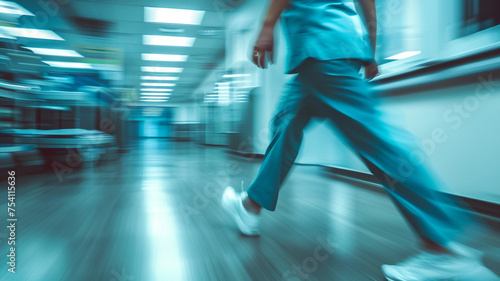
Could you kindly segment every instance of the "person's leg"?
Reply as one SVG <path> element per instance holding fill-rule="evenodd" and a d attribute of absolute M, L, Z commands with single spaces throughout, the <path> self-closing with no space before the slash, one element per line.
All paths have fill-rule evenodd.
<path fill-rule="evenodd" d="M 311 92 L 320 102 L 321 111 L 325 112 L 346 136 L 348 141 L 359 154 L 368 167 L 383 185 L 398 208 L 412 227 L 427 245 L 447 247 L 470 220 L 457 206 L 464 207 L 460 202 L 451 202 L 450 198 L 443 195 L 439 192 L 445 188 L 443 183 L 438 181 L 428 170 L 424 164 L 417 163 L 411 158 L 411 153 L 419 151 L 413 137 L 402 129 L 392 125 L 387 120 L 383 120 L 382 115 L 378 108 L 377 100 L 373 97 L 369 88 L 359 75 L 360 64 L 344 60 L 324 62 L 311 62 L 304 80 Z"/>
<path fill-rule="evenodd" d="M 316 62 L 309 63 L 304 81 L 305 85 L 310 88 L 310 93 L 320 101 L 317 105 L 321 114 L 329 116 L 345 135 L 348 141 L 359 154 L 368 167 L 384 186 L 400 211 L 425 244 L 424 252 L 398 265 L 384 265 L 382 269 L 387 279 L 392 281 L 445 280 L 478 280 L 499 281 L 498 277 L 481 263 L 479 259 L 465 255 L 462 247 L 455 239 L 472 219 L 464 213 L 465 205 L 439 192 L 444 190 L 444 185 L 431 175 L 425 166 L 412 159 L 412 152 L 417 151 L 417 146 L 412 142 L 414 138 L 408 133 L 383 119 L 377 108 L 377 100 L 372 97 L 369 89 L 358 73 L 360 67 L 359 63 L 344 61 Z"/>
<path fill-rule="evenodd" d="M 260 217 L 259 214 L 262 207 L 271 210 L 275 210 L 279 189 L 290 169 L 297 155 L 302 139 L 302 131 L 309 121 L 314 111 L 309 106 L 311 96 L 306 93 L 302 86 L 301 77 L 300 75 L 289 83 L 285 85 L 285 90 L 282 96 L 278 112 L 275 117 L 273 124 L 275 133 L 270 145 L 268 146 L 262 166 L 257 176 L 248 189 L 246 193 L 238 193 L 231 187 L 227 187 L 223 193 L 222 200 L 222 205 L 227 212 L 232 216 L 241 233 L 251 236 L 259 234 Z"/>
<path fill-rule="evenodd" d="M 278 111 L 273 120 L 273 129 L 274 135 L 272 140 L 266 151 L 263 163 L 256 177 L 247 190 L 248 198 L 243 203 L 247 209 L 254 212 L 261 207 L 272 211 L 275 210 L 278 197 L 279 190 L 281 186 L 296 158 L 302 141 L 303 134 L 303 130 L 309 122 L 312 116 L 314 111 L 310 106 L 310 97 L 306 92 L 301 81 L 301 74 L 293 80 L 285 85 L 285 90 L 283 95 L 282 95 Z"/>

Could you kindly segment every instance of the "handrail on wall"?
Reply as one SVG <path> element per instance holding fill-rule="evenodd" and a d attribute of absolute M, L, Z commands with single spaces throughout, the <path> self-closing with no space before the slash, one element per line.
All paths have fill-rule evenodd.
<path fill-rule="evenodd" d="M 439 62 L 410 71 L 379 78 L 375 79 L 371 82 L 374 87 L 374 90 L 378 92 L 380 96 L 388 96 L 415 93 L 428 89 L 434 89 L 448 87 L 451 85 L 455 86 L 473 83 L 481 83 L 481 76 L 485 80 L 495 79 L 496 77 L 500 77 L 500 48 L 485 52 L 477 53 L 472 55 L 448 61 Z"/>

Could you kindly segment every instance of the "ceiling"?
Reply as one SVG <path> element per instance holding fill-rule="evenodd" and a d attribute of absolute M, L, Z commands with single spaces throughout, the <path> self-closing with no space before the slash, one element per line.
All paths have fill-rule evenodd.
<path fill-rule="evenodd" d="M 64 41 L 41 40 L 29 39 L 24 44 L 30 47 L 59 48 L 79 51 L 83 48 L 103 48 L 115 54 L 119 61 L 123 71 L 112 72 L 114 78 L 113 86 L 120 87 L 131 87 L 140 89 L 141 76 L 150 75 L 179 76 L 170 98 L 170 102 L 191 102 L 193 92 L 210 72 L 223 60 L 225 47 L 224 20 L 225 12 L 231 10 L 233 4 L 242 0 L 148 0 L 144 1 L 134 0 L 42 0 L 38 1 L 28 0 L 17 0 L 16 2 L 33 13 L 36 17 L 21 17 L 22 26 L 27 27 L 52 30 L 62 37 Z M 206 12 L 200 25 L 167 24 L 144 22 L 144 7 L 153 7 L 201 10 Z M 161 35 L 191 37 L 196 37 L 193 47 L 149 46 L 143 44 L 143 35 Z M 141 53 L 189 55 L 186 62 L 170 62 L 142 61 Z M 163 74 L 147 73 L 140 71 L 143 66 L 180 67 L 184 69 L 181 73 Z M 81 58 L 70 58 L 44 57 L 45 60 L 81 61 Z M 141 81 L 145 82 L 167 82 L 165 81 Z"/>

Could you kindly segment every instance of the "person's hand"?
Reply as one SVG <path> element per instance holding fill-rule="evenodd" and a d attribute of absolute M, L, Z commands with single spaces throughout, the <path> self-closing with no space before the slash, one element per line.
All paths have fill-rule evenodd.
<path fill-rule="evenodd" d="M 376 62 L 372 62 L 372 63 L 365 65 L 365 78 L 370 80 L 376 77 L 379 73 L 378 65 Z"/>
<path fill-rule="evenodd" d="M 252 57 L 252 62 L 257 66 L 263 69 L 267 67 L 266 63 L 268 58 L 272 64 L 274 61 L 273 51 L 274 47 L 274 27 L 263 26 L 258 38 L 253 48 Z"/>

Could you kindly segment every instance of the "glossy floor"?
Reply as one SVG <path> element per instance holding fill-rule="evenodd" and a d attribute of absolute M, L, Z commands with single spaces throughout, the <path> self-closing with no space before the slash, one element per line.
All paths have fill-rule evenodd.
<path fill-rule="evenodd" d="M 71 172 L 67 170 L 59 180 L 55 172 L 38 175 L 17 175 L 16 275 L 7 272 L 7 227 L 0 228 L 1 258 L 0 280 L 59 281 L 101 280 L 108 281 L 206 281 L 326 280 L 345 281 L 384 280 L 380 268 L 383 263 L 394 263 L 417 252 L 415 237 L 385 194 L 359 187 L 363 184 L 326 177 L 318 167 L 297 166 L 281 194 L 277 212 L 263 212 L 262 236 L 256 239 L 240 236 L 220 205 L 219 199 L 224 187 L 229 184 L 239 188 L 242 180 L 246 187 L 259 168 L 259 160 L 252 160 L 228 154 L 221 148 L 205 147 L 190 143 L 176 143 L 151 139 L 140 142 L 137 148 L 123 155 L 117 160 Z M 494 233 L 484 233 L 475 245 L 487 250 L 484 261 L 487 266 L 500 274 L 500 241 Z M 2 189 L 0 210 L 4 219 L 7 215 L 6 190 Z"/>

